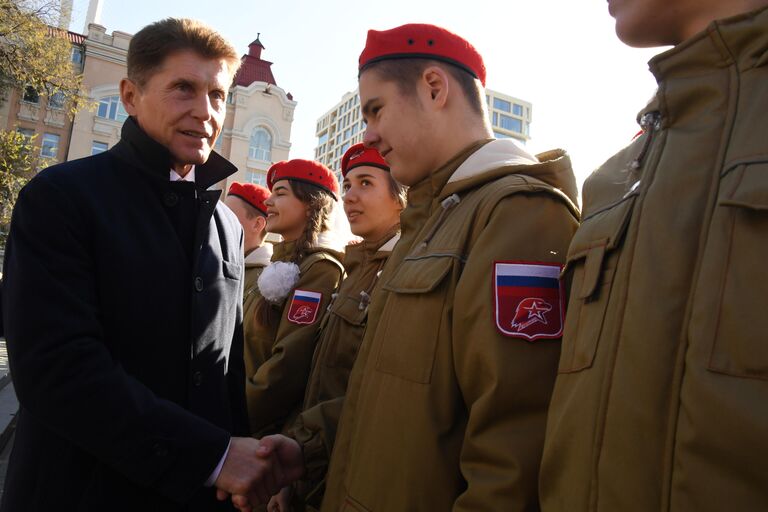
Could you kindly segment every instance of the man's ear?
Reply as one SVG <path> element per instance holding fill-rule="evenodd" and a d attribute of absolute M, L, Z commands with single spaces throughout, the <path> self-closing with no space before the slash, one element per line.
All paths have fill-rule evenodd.
<path fill-rule="evenodd" d="M 127 113 L 132 116 L 136 116 L 136 103 L 140 94 L 139 87 L 131 80 L 127 78 L 123 78 L 120 83 L 120 98 Z"/>
<path fill-rule="evenodd" d="M 426 96 L 427 101 L 431 104 L 434 109 L 439 110 L 445 107 L 450 90 L 450 84 L 447 71 L 441 67 L 433 65 L 428 67 L 423 71 L 419 82 L 420 88 Z"/>
<path fill-rule="evenodd" d="M 255 219 L 253 228 L 254 228 L 255 233 L 261 233 L 266 227 L 266 217 L 262 215 L 258 214 Z"/>

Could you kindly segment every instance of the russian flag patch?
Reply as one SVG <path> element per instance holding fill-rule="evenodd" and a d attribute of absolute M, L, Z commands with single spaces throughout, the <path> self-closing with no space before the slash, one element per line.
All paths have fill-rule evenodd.
<path fill-rule="evenodd" d="M 316 320 L 322 297 L 322 293 L 312 291 L 295 289 L 289 308 L 287 319 L 291 322 L 297 324 L 312 324 Z"/>
<path fill-rule="evenodd" d="M 554 339 L 562 336 L 565 310 L 565 295 L 560 275 L 563 265 L 552 263 L 494 262 L 493 284 L 495 304 L 495 320 L 498 330 L 504 335 L 533 341 L 537 339 Z"/>

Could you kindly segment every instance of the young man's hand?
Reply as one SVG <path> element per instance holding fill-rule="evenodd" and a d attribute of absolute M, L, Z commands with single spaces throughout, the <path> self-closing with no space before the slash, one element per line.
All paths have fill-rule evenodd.
<path fill-rule="evenodd" d="M 265 437 L 260 440 L 248 438 L 232 438 L 229 452 L 215 484 L 217 488 L 217 496 L 221 501 L 231 495 L 233 503 L 241 512 L 251 512 L 254 506 L 267 503 L 273 495 L 303 475 L 305 470 L 301 448 L 295 440 L 279 434 Z"/>

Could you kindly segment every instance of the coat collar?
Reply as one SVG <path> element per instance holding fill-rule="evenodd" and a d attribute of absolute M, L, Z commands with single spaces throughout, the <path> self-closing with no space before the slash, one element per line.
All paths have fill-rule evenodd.
<path fill-rule="evenodd" d="M 121 132 L 121 140 L 113 149 L 118 156 L 140 166 L 147 171 L 154 177 L 158 177 L 167 182 L 172 161 L 170 153 L 165 147 L 151 138 L 140 127 L 133 117 L 129 117 L 124 123 Z M 216 183 L 223 180 L 237 171 L 236 167 L 212 150 L 208 159 L 204 164 L 196 165 L 196 178 L 195 182 L 197 190 L 205 190 Z"/>

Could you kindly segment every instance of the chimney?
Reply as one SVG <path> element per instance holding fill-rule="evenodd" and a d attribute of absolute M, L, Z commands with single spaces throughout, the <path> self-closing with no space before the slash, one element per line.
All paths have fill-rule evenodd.
<path fill-rule="evenodd" d="M 69 31 L 69 27 L 71 23 L 72 12 L 73 4 L 73 0 L 61 0 L 60 5 L 59 17 L 58 28 L 65 31 Z"/>
<path fill-rule="evenodd" d="M 88 34 L 88 28 L 90 24 L 101 24 L 101 15 L 103 3 L 103 0 L 90 0 L 83 33 Z"/>

